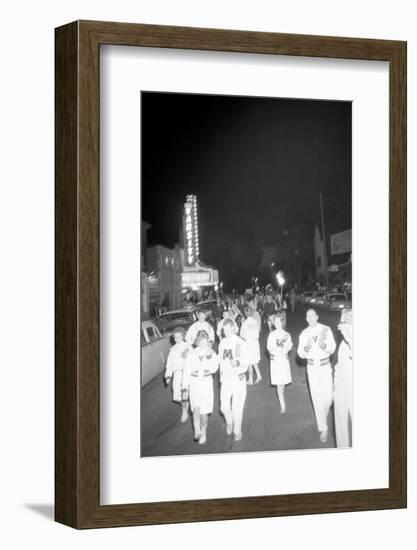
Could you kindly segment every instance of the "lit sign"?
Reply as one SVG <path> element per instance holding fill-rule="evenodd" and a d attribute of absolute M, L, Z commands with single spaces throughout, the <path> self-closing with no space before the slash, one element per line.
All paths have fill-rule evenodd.
<path fill-rule="evenodd" d="M 187 195 L 184 207 L 183 225 L 184 231 L 185 265 L 190 266 L 195 264 L 199 257 L 199 247 L 198 226 L 197 203 L 197 197 L 194 195 Z"/>
<path fill-rule="evenodd" d="M 219 281 L 218 276 L 218 271 L 215 269 L 209 269 L 202 271 L 184 271 L 182 274 L 182 288 L 193 287 L 210 286 L 218 284 Z"/>

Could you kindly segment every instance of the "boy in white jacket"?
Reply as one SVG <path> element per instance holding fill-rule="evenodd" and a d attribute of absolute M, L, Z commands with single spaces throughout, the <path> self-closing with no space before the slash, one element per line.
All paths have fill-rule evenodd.
<path fill-rule="evenodd" d="M 184 399 L 182 393 L 182 382 L 184 365 L 188 354 L 190 350 L 190 346 L 185 341 L 185 329 L 181 327 L 177 327 L 173 332 L 175 343 L 171 348 L 168 355 L 165 372 L 165 381 L 167 385 L 172 381 L 173 402 L 174 401 L 181 404 L 182 409 L 181 422 L 185 422 L 188 417 L 189 403 L 188 399 Z"/>
<path fill-rule="evenodd" d="M 309 326 L 301 332 L 299 339 L 298 354 L 301 358 L 307 359 L 307 372 L 311 395 L 321 442 L 326 442 L 328 437 L 328 430 L 327 417 L 333 398 L 333 387 L 332 370 L 330 361 L 330 357 L 335 351 L 336 345 L 332 331 L 329 327 L 318 322 L 318 313 L 312 308 L 307 310 L 306 315 L 306 320 Z"/>
<path fill-rule="evenodd" d="M 242 438 L 242 422 L 243 412 L 246 396 L 246 374 L 249 364 L 245 341 L 235 333 L 235 324 L 232 319 L 226 319 L 223 325 L 223 329 L 225 336 L 221 341 L 219 345 L 220 377 L 221 386 L 220 393 L 220 409 L 226 421 L 226 430 L 228 434 L 234 434 L 235 441 L 240 441 Z"/>

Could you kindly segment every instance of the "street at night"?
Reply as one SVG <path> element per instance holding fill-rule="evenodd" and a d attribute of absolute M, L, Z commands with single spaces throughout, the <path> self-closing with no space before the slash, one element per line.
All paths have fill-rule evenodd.
<path fill-rule="evenodd" d="M 352 369 L 352 301 L 351 160 L 352 104 L 348 101 L 297 100 L 281 98 L 169 93 L 146 91 L 141 94 L 142 117 L 141 324 L 141 423 L 140 445 L 142 457 L 237 452 L 351 447 Z"/>
<path fill-rule="evenodd" d="M 294 345 L 289 355 L 293 382 L 286 387 L 287 412 L 282 415 L 279 410 L 276 388 L 270 385 L 269 364 L 265 346 L 268 329 L 264 324 L 260 340 L 261 354 L 260 368 L 263 378 L 261 382 L 247 387 L 247 396 L 243 418 L 243 439 L 235 443 L 232 436 L 226 434 L 224 419 L 219 410 L 219 386 L 218 375 L 214 375 L 214 410 L 208 421 L 207 442 L 203 447 L 194 441 L 191 419 L 184 423 L 180 422 L 180 408 L 178 404 L 173 403 L 171 389 L 165 386 L 162 373 L 154 379 L 142 389 L 142 441 L 147 442 L 142 445 L 141 456 L 161 456 L 253 451 L 330 448 L 335 448 L 333 406 L 329 413 L 329 437 L 327 443 L 320 442 L 307 382 L 305 362 L 297 356 L 298 336 L 306 325 L 305 318 L 306 306 L 297 303 L 295 313 L 287 313 L 287 328 L 291 335 Z M 332 312 L 320 311 L 320 321 L 331 327 L 337 343 L 340 339 L 337 329 L 341 314 Z"/>

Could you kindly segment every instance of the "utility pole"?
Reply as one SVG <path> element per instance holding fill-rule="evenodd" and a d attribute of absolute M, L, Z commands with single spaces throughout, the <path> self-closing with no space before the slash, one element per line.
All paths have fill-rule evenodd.
<path fill-rule="evenodd" d="M 322 194 L 320 191 L 320 200 L 321 222 L 322 231 L 323 249 L 323 260 L 325 272 L 325 279 L 326 289 L 328 289 L 329 283 L 328 269 L 327 258 L 327 250 L 326 237 L 324 219 L 323 202 L 322 198 Z"/>

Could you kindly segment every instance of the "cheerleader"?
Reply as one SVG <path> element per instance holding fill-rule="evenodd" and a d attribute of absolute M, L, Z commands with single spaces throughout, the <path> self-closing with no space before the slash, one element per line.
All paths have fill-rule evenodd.
<path fill-rule="evenodd" d="M 337 447 L 352 447 L 352 435 L 351 431 L 352 421 L 352 385 L 353 381 L 352 376 L 352 309 L 343 309 L 341 315 L 340 323 L 338 329 L 344 337 L 339 346 L 338 352 L 337 363 L 334 370 L 334 410 L 336 439 Z"/>
<path fill-rule="evenodd" d="M 185 422 L 188 418 L 189 403 L 188 399 L 183 399 L 182 392 L 182 386 L 183 370 L 186 358 L 190 350 L 190 346 L 185 341 L 185 329 L 181 327 L 177 327 L 173 332 L 175 343 L 171 348 L 167 360 L 165 374 L 165 382 L 168 386 L 172 382 L 173 401 L 181 404 L 182 411 L 181 422 Z"/>
<path fill-rule="evenodd" d="M 320 433 L 320 441 L 323 443 L 327 442 L 328 434 L 328 429 L 327 416 L 333 400 L 333 378 L 330 357 L 335 351 L 336 345 L 331 328 L 318 322 L 319 317 L 316 311 L 312 307 L 306 311 L 306 320 L 309 326 L 301 332 L 299 339 L 298 354 L 302 359 L 307 359 L 307 373 L 311 397 L 316 418 L 318 429 Z"/>
<path fill-rule="evenodd" d="M 223 326 L 225 336 L 221 341 L 219 345 L 220 377 L 221 386 L 220 391 L 220 409 L 226 421 L 226 433 L 230 435 L 234 432 L 234 440 L 239 442 L 242 438 L 242 423 L 243 411 L 246 398 L 246 372 L 248 368 L 248 361 L 246 345 L 245 341 L 236 334 L 235 329 L 235 322 L 231 319 L 226 319 Z"/>
<path fill-rule="evenodd" d="M 218 358 L 216 353 L 211 347 L 211 343 L 208 333 L 202 330 L 198 332 L 195 340 L 196 348 L 190 351 L 186 359 L 183 372 L 182 387 L 185 394 L 189 399 L 193 418 L 194 436 L 195 441 L 202 445 L 207 442 L 207 433 L 208 415 L 213 412 L 213 381 L 212 376 L 218 369 Z"/>
<path fill-rule="evenodd" d="M 249 369 L 248 367 L 248 385 L 253 385 L 253 370 L 256 374 L 256 384 L 262 380 L 262 376 L 259 369 L 260 355 L 259 337 L 260 333 L 260 325 L 254 317 L 254 310 L 251 308 L 246 308 L 245 311 L 246 318 L 241 325 L 240 334 L 241 338 L 246 341 L 247 347 Z"/>
<path fill-rule="evenodd" d="M 267 348 L 270 354 L 270 372 L 271 384 L 277 386 L 277 392 L 281 413 L 286 413 L 286 405 L 284 395 L 285 385 L 291 383 L 292 379 L 288 354 L 293 345 L 290 334 L 284 330 L 286 317 L 284 312 L 279 312 L 274 315 L 272 322 L 275 329 L 269 333 L 267 341 Z"/>

